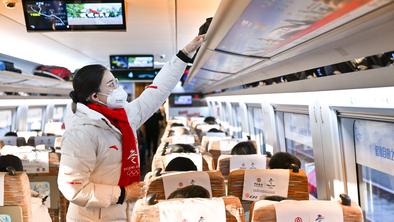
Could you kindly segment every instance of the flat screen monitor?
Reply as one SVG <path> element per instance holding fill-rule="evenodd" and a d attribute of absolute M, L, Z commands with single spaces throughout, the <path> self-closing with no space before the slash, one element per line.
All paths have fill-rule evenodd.
<path fill-rule="evenodd" d="M 193 99 L 192 100 L 192 95 L 175 95 L 174 100 L 174 105 L 192 105 Z"/>
<path fill-rule="evenodd" d="M 22 0 L 27 31 L 72 31 L 95 30 L 126 30 L 125 9 L 124 0 L 86 0 L 82 1 L 78 0 Z"/>
<path fill-rule="evenodd" d="M 152 55 L 110 55 L 110 64 L 111 70 L 126 70 L 142 68 L 153 68 L 154 66 L 154 56 Z"/>

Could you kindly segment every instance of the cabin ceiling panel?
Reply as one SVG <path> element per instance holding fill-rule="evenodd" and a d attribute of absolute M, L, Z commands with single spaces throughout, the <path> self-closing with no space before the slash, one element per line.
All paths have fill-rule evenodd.
<path fill-rule="evenodd" d="M 206 18 L 213 16 L 219 4 L 220 0 L 164 0 L 126 0 L 127 8 L 126 15 L 127 31 L 123 32 L 110 31 L 106 32 L 49 32 L 27 33 L 22 8 L 20 0 L 15 9 L 9 10 L 0 3 L 0 36 L 8 38 L 17 38 L 7 47 L 0 45 L 0 51 L 5 54 L 43 64 L 65 66 L 72 70 L 86 64 L 99 63 L 108 66 L 110 54 L 155 54 L 155 61 L 166 62 L 198 33 L 198 27 L 204 23 Z M 22 52 L 12 52 L 17 47 L 22 47 L 29 49 Z M 177 19 L 175 15 L 175 2 L 177 2 Z M 175 26 L 176 18 L 178 26 Z"/>

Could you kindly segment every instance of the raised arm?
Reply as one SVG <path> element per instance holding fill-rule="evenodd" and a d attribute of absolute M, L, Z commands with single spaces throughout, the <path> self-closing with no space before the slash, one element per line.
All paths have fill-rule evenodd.
<path fill-rule="evenodd" d="M 148 86 L 140 96 L 136 99 L 131 102 L 126 104 L 124 108 L 125 108 L 131 126 L 135 129 L 139 128 L 155 111 L 157 111 L 167 98 L 180 79 L 186 67 L 186 64 L 196 50 L 201 45 L 205 38 L 205 35 L 197 36 L 197 37 L 168 62 L 162 68 L 153 81 L 152 85 Z"/>

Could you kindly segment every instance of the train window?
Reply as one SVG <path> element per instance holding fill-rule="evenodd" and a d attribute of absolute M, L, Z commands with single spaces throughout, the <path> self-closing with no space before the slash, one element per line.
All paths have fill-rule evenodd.
<path fill-rule="evenodd" d="M 30 131 L 38 131 L 42 129 L 42 128 L 43 108 L 38 108 L 29 108 L 27 114 L 27 130 Z"/>
<path fill-rule="evenodd" d="M 230 124 L 230 119 L 229 110 L 227 104 L 224 102 L 222 102 L 221 105 L 221 107 L 224 119 L 223 117 L 223 125 L 226 130 L 229 128 Z"/>
<path fill-rule="evenodd" d="M 351 135 L 352 143 L 345 142 L 346 138 L 344 138 L 343 145 L 343 149 L 354 149 L 355 162 L 357 173 L 358 193 L 364 216 L 368 222 L 383 221 L 391 221 L 394 216 L 394 185 L 394 122 L 389 122 L 377 121 L 346 118 L 341 118 L 342 130 L 350 131 L 350 134 L 342 131 L 342 135 Z M 349 127 L 344 127 L 345 123 Z"/>
<path fill-rule="evenodd" d="M 63 118 L 65 110 L 66 107 L 64 106 L 55 106 L 54 108 L 53 115 L 53 119 L 51 119 L 55 122 L 62 122 L 63 120 Z"/>
<path fill-rule="evenodd" d="M 220 103 L 218 104 L 220 111 L 220 122 L 223 123 L 226 121 L 225 115 L 224 104 L 225 103 Z"/>
<path fill-rule="evenodd" d="M 264 128 L 263 115 L 261 107 L 257 104 L 252 104 L 254 105 L 247 105 L 249 131 L 252 139 L 255 140 L 260 149 L 260 153 L 265 153 L 265 139 Z"/>
<path fill-rule="evenodd" d="M 215 102 L 214 105 L 214 113 L 216 118 L 220 118 L 220 108 L 218 102 Z"/>
<path fill-rule="evenodd" d="M 232 120 L 233 136 L 236 138 L 242 138 L 242 134 L 241 117 L 241 108 L 239 104 L 237 103 L 231 103 L 232 115 Z"/>
<path fill-rule="evenodd" d="M 10 131 L 11 131 L 12 127 L 12 111 L 10 110 L 0 110 L 0 136 L 4 136 L 4 134 Z"/>
<path fill-rule="evenodd" d="M 287 113 L 283 113 L 283 118 L 285 143 L 286 151 L 296 156 L 300 159 L 302 169 L 304 169 L 307 174 L 308 178 L 308 184 L 310 196 L 310 199 L 317 198 L 317 191 L 316 172 L 314 158 L 314 154 L 312 142 L 312 138 L 310 125 L 309 116 L 305 114 Z"/>
<path fill-rule="evenodd" d="M 214 116 L 214 110 L 213 103 L 212 102 L 208 102 L 209 115 L 212 116 Z"/>

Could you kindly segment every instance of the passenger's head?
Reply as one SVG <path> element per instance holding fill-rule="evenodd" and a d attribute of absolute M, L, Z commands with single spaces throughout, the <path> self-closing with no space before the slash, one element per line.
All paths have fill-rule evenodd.
<path fill-rule="evenodd" d="M 11 132 L 7 132 L 4 136 L 13 136 L 17 137 L 17 133 L 15 132 L 9 131 Z"/>
<path fill-rule="evenodd" d="M 191 185 L 178 189 L 170 194 L 168 198 L 168 199 L 179 198 L 210 198 L 210 195 L 208 190 L 201 186 L 195 185 Z"/>
<path fill-rule="evenodd" d="M 182 127 L 185 126 L 181 123 L 173 123 L 172 122 L 171 127 Z"/>
<path fill-rule="evenodd" d="M 276 152 L 271 158 L 269 162 L 269 168 L 272 169 L 292 169 L 292 163 L 300 168 L 301 168 L 301 163 L 299 159 L 295 156 L 286 152 Z"/>
<path fill-rule="evenodd" d="M 217 124 L 216 123 L 216 121 L 215 117 L 209 116 L 204 119 L 204 123 L 211 125 Z"/>
<path fill-rule="evenodd" d="M 213 133 L 223 133 L 223 131 L 215 128 L 212 128 L 208 130 L 208 132 Z"/>
<path fill-rule="evenodd" d="M 5 145 L 5 144 L 3 140 L 0 140 L 0 151 Z"/>
<path fill-rule="evenodd" d="M 170 145 L 170 153 L 196 153 L 196 148 L 193 146 L 189 144 L 172 144 L 174 145 Z"/>
<path fill-rule="evenodd" d="M 187 129 L 182 127 L 183 128 L 174 128 L 170 130 L 169 135 L 170 136 L 177 136 L 184 135 L 188 135 L 190 134 L 188 130 Z"/>
<path fill-rule="evenodd" d="M 245 141 L 237 144 L 233 147 L 231 151 L 231 155 L 244 155 L 253 154 L 257 154 L 257 151 L 255 145 L 250 141 Z"/>
<path fill-rule="evenodd" d="M 275 201 L 279 202 L 283 200 L 285 200 L 288 198 L 281 196 L 266 196 L 264 199 L 266 200 Z"/>
<path fill-rule="evenodd" d="M 176 157 L 168 163 L 165 169 L 165 171 L 197 171 L 197 168 L 193 161 L 188 158 L 182 157 Z"/>
<path fill-rule="evenodd" d="M 7 167 L 11 167 L 15 169 L 17 171 L 23 171 L 23 167 L 21 159 L 19 157 L 12 155 L 3 155 L 5 156 L 0 156 L 0 172 L 7 172 Z"/>
<path fill-rule="evenodd" d="M 119 104 L 125 102 L 127 98 L 127 94 L 119 85 L 118 81 L 108 69 L 101 65 L 95 64 L 97 65 L 88 65 L 78 70 L 74 77 L 73 82 L 73 91 L 69 94 L 75 104 L 77 102 L 86 104 L 90 102 L 101 104 L 105 105 L 111 108 L 120 108 L 115 106 L 115 104 Z M 118 94 L 116 97 L 116 100 L 114 96 L 109 96 L 114 90 Z"/>

